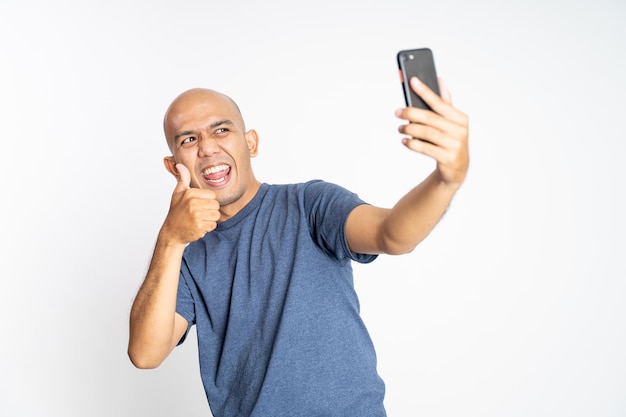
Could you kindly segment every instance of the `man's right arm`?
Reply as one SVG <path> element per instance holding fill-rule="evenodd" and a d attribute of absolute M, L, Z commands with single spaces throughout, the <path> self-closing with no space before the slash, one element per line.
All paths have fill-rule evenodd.
<path fill-rule="evenodd" d="M 156 368 L 167 357 L 182 337 L 188 326 L 187 321 L 176 312 L 176 302 L 181 260 L 185 246 L 167 243 L 158 240 L 156 245 L 150 267 L 145 279 L 133 303 L 130 316 L 130 334 L 128 352 L 131 361 L 137 368 Z"/>
<path fill-rule="evenodd" d="M 156 368 L 169 355 L 186 331 L 188 323 L 180 314 L 176 313 L 176 305 L 180 268 L 184 250 L 187 244 L 201 238 L 207 233 L 215 229 L 220 216 L 218 203 L 213 192 L 209 190 L 190 189 L 190 173 L 183 165 L 177 164 L 178 182 L 173 194 L 169 212 L 159 234 L 148 272 L 131 308 L 128 353 L 131 361 L 137 368 Z"/>

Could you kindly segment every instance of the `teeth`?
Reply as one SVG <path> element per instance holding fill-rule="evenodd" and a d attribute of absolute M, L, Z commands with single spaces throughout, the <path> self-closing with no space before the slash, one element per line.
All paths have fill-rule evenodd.
<path fill-rule="evenodd" d="M 203 171 L 203 174 L 206 175 L 217 173 L 221 171 L 227 170 L 229 168 L 228 165 L 220 165 L 212 167 L 211 167 Z"/>

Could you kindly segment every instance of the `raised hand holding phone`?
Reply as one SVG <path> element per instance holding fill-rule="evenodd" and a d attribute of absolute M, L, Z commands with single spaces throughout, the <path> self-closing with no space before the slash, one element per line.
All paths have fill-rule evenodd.
<path fill-rule="evenodd" d="M 418 49 L 404 50 L 397 53 L 397 62 L 406 105 L 408 107 L 414 107 L 426 109 L 430 109 L 427 103 L 423 101 L 421 97 L 414 92 L 410 85 L 410 80 L 414 77 L 418 78 L 437 94 L 440 94 L 437 75 L 432 51 L 428 48 L 420 48 Z"/>
<path fill-rule="evenodd" d="M 403 138 L 403 144 L 408 148 L 414 151 L 434 158 L 437 163 L 437 173 L 443 182 L 455 187 L 460 186 L 464 180 L 469 166 L 468 131 L 469 122 L 467 115 L 453 106 L 450 94 L 441 79 L 437 79 L 437 90 L 435 91 L 415 75 L 402 82 L 409 86 L 412 94 L 418 97 L 425 105 L 417 107 L 411 106 L 396 111 L 396 116 L 409 122 L 398 127 L 400 132 L 410 136 L 410 138 Z M 405 99 L 411 103 L 407 98 L 412 96 L 405 93 Z"/>
<path fill-rule="evenodd" d="M 183 164 L 179 163 L 175 165 L 178 174 L 176 177 L 178 181 L 172 196 L 169 212 L 160 233 L 176 242 L 186 244 L 200 239 L 207 233 L 215 229 L 220 216 L 220 205 L 216 198 L 216 194 L 211 190 L 191 188 L 190 172 Z"/>

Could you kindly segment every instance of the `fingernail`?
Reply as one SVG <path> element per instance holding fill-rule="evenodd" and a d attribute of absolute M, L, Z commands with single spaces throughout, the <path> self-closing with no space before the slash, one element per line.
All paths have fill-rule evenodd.
<path fill-rule="evenodd" d="M 398 109 L 395 111 L 395 115 L 398 117 L 400 117 L 402 114 L 403 109 L 402 111 L 402 109 Z"/>

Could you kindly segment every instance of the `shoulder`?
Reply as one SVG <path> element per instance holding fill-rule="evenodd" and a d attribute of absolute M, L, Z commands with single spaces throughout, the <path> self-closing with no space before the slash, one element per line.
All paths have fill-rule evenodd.
<path fill-rule="evenodd" d="M 304 213 L 326 215 L 334 213 L 341 216 L 345 216 L 356 206 L 364 203 L 358 195 L 337 184 L 318 179 L 313 179 L 305 182 L 286 184 L 275 184 L 267 185 L 263 200 L 260 204 L 262 210 L 270 208 L 273 212 L 284 205 L 291 206 L 298 206 Z"/>
<path fill-rule="evenodd" d="M 312 201 L 321 200 L 329 203 L 333 202 L 342 201 L 350 204 L 353 202 L 363 203 L 359 196 L 351 191 L 340 185 L 322 180 L 316 179 L 317 180 L 312 180 L 302 184 L 302 192 L 305 200 Z"/>
<path fill-rule="evenodd" d="M 270 200 L 280 196 L 297 196 L 306 199 L 314 199 L 326 195 L 347 193 L 345 194 L 352 194 L 346 189 L 336 184 L 319 179 L 313 179 L 305 182 L 284 184 L 266 184 L 266 195 Z"/>
<path fill-rule="evenodd" d="M 301 189 L 307 194 L 344 194 L 355 195 L 345 188 L 337 184 L 329 182 L 319 179 L 314 179 L 301 184 Z"/>

